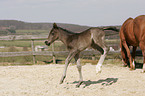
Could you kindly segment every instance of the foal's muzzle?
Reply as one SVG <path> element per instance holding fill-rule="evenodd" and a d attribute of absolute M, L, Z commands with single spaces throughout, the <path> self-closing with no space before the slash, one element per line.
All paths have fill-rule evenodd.
<path fill-rule="evenodd" d="M 47 41 L 45 41 L 45 44 L 48 46 L 50 46 L 50 43 Z"/>

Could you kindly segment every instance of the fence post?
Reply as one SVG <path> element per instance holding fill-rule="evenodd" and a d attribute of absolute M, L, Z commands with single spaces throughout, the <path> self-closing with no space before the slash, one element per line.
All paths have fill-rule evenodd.
<path fill-rule="evenodd" d="M 32 50 L 33 60 L 33 64 L 36 64 L 36 61 L 34 53 L 35 49 L 34 51 L 34 41 L 35 40 L 31 39 L 31 44 Z"/>
<path fill-rule="evenodd" d="M 95 56 L 93 54 L 92 59 L 93 60 L 95 60 Z"/>
<path fill-rule="evenodd" d="M 53 42 L 52 46 L 53 58 L 53 64 L 56 64 L 56 60 L 54 52 L 54 44 Z"/>

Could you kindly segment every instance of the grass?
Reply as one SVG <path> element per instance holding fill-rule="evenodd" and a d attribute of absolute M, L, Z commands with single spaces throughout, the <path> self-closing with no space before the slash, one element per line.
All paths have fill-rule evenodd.
<path fill-rule="evenodd" d="M 0 66 L 4 66 L 15 65 L 34 65 L 33 62 L 33 57 L 31 56 L 21 56 L 17 57 L 1 57 L 0 60 Z M 48 56 L 36 56 L 36 60 L 37 60 L 36 64 L 38 65 L 42 64 L 41 65 L 45 64 L 49 64 L 49 61 L 52 60 L 52 57 Z"/>
<path fill-rule="evenodd" d="M 48 35 L 49 30 L 16 30 L 16 35 L 41 35 L 39 34 L 44 35 Z"/>
<path fill-rule="evenodd" d="M 10 47 L 10 46 L 23 47 L 31 47 L 31 41 L 0 41 L 0 46 Z"/>
<path fill-rule="evenodd" d="M 1 47 L 0 52 L 10 52 L 11 47 L 13 47 L 16 49 L 11 51 L 13 52 L 14 51 L 23 51 L 25 46 L 26 48 L 27 46 L 27 51 L 31 51 L 31 41 L 27 40 L 28 41 L 0 41 L 0 46 L 4 46 L 6 47 L 2 49 Z M 29 65 L 33 64 L 32 57 L 33 56 L 24 56 L 20 57 L 6 57 L 0 58 L 0 62 L 2 65 L 9 64 L 16 65 L 14 64 L 18 65 L 20 64 L 24 65 L 23 64 Z M 113 54 L 107 55 L 106 60 L 105 58 L 104 64 L 118 64 L 122 63 L 121 58 L 121 54 L 119 53 L 115 53 Z M 94 65 L 96 65 L 100 57 L 100 54 L 99 54 L 95 56 L 95 60 L 90 60 L 93 58 L 90 56 L 85 56 L 85 57 L 83 56 L 81 60 L 83 65 L 87 64 L 85 63 L 90 63 Z M 37 64 L 45 64 L 52 63 L 52 57 L 46 56 L 36 56 Z M 54 44 L 54 49 L 55 47 L 54 51 L 65 51 L 66 49 L 66 48 L 62 42 L 58 41 L 57 40 Z M 35 41 L 34 42 L 34 46 L 41 45 L 39 46 L 43 46 L 45 45 L 44 42 L 46 40 L 37 40 Z M 59 55 L 61 56 L 56 56 L 56 59 L 62 60 L 62 61 L 58 63 L 60 64 L 64 64 L 65 60 L 67 56 L 63 56 Z M 114 44 L 119 43 L 119 40 L 108 40 L 105 42 L 110 44 L 110 43 Z M 47 50 L 52 51 L 52 45 L 47 48 L 49 49 Z M 75 60 L 74 59 L 70 62 L 74 63 Z"/>
<path fill-rule="evenodd" d="M 0 58 L 0 65 L 3 66 L 8 66 L 13 65 L 11 66 L 18 65 L 34 65 L 33 62 L 33 57 L 31 56 L 22 56 L 20 57 L 4 57 Z M 122 59 L 120 57 L 121 55 L 120 52 L 116 58 L 114 58 L 117 54 L 114 55 L 114 54 L 107 55 L 107 56 L 104 61 L 103 65 L 106 64 L 118 65 L 121 66 L 122 64 Z M 37 60 L 36 64 L 39 65 L 52 64 L 53 62 L 53 58 L 49 56 L 36 56 L 36 60 Z M 86 57 L 82 57 L 81 60 L 81 64 L 84 65 L 89 64 L 87 63 L 94 65 L 96 65 L 99 59 L 100 55 L 98 55 L 95 60 L 92 60 L 90 59 L 91 57 L 86 59 Z M 60 61 L 56 64 L 65 64 L 65 60 L 67 56 L 63 57 L 56 57 L 57 61 Z M 138 57 L 136 60 L 137 63 L 141 63 L 143 62 L 141 57 L 140 60 Z M 73 58 L 70 63 L 72 64 L 70 65 L 76 65 L 75 61 Z"/>
<path fill-rule="evenodd" d="M 0 48 L 0 52 L 8 52 L 8 49 L 13 46 L 16 47 L 19 51 L 23 51 L 20 49 L 23 49 L 23 47 L 28 47 L 28 50 L 29 48 L 31 52 L 31 41 L 27 40 L 28 41 L 0 41 L 0 46 L 5 46 L 5 48 Z M 66 49 L 66 48 L 62 42 L 58 41 L 57 40 L 54 44 L 54 50 L 57 51 L 65 51 Z M 41 46 L 47 46 L 44 44 L 45 40 L 38 40 L 40 41 L 36 40 L 34 42 L 34 46 L 40 45 Z M 48 50 L 51 51 L 52 51 L 52 43 L 51 46 L 48 46 Z"/>
<path fill-rule="evenodd" d="M 110 40 L 106 40 L 104 41 L 108 44 L 119 44 L 120 43 L 120 39 L 111 39 Z"/>

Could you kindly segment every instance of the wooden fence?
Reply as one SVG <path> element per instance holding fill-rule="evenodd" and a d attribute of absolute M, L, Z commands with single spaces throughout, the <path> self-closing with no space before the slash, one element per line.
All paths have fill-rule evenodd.
<path fill-rule="evenodd" d="M 0 40 L 2 41 L 7 40 L 5 41 L 12 40 L 31 40 L 31 45 L 32 51 L 18 52 L 0 52 L 0 57 L 8 57 L 23 56 L 33 56 L 33 62 L 35 65 L 36 61 L 35 56 L 40 55 L 53 56 L 53 63 L 56 63 L 55 56 L 59 56 L 59 55 L 63 56 L 66 55 L 64 56 L 68 55 L 68 51 L 54 51 L 53 45 L 52 47 L 52 51 L 42 51 L 38 52 L 40 51 L 36 52 L 34 49 L 34 41 L 37 40 L 46 40 L 47 36 L 35 36 L 29 35 L 23 36 L 25 35 L 20 36 L 14 35 L 10 35 L 12 36 L 0 36 Z M 83 55 L 89 56 L 93 56 L 99 53 L 97 52 L 99 51 L 91 50 L 86 50 L 82 52 L 81 51 L 81 55 L 85 56 Z M 109 52 L 109 54 L 111 54 L 114 52 Z M 118 50 L 117 52 L 119 52 Z"/>

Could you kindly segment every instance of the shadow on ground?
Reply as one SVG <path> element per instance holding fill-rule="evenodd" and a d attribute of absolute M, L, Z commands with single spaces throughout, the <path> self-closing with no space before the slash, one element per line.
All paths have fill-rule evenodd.
<path fill-rule="evenodd" d="M 139 63 L 135 62 L 135 69 L 142 69 L 143 67 L 143 63 Z M 127 66 L 125 66 L 126 68 L 128 65 L 130 69 L 130 63 L 128 61 Z"/>
<path fill-rule="evenodd" d="M 108 78 L 106 79 L 101 79 L 97 81 L 90 81 L 92 80 L 84 81 L 83 84 L 84 86 L 85 84 L 84 88 L 93 84 L 100 84 L 100 82 L 102 86 L 103 85 L 107 86 L 112 85 L 112 84 L 117 82 L 118 80 L 118 78 Z M 74 81 L 73 84 L 75 84 L 79 83 L 79 81 Z"/>
<path fill-rule="evenodd" d="M 143 67 L 143 63 L 137 63 L 136 61 L 135 66 L 135 68 L 138 69 L 142 69 Z"/>
<path fill-rule="evenodd" d="M 52 59 L 48 61 L 42 61 L 45 62 L 46 64 L 50 64 L 53 63 L 53 60 Z M 63 60 L 57 59 L 56 58 L 56 62 L 55 60 L 56 64 L 62 63 Z"/>

